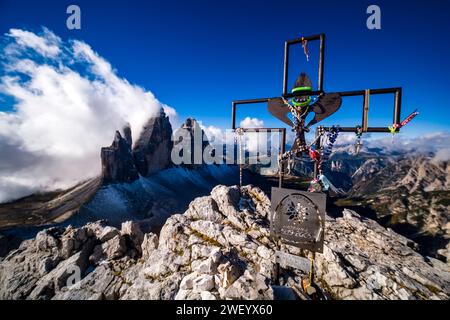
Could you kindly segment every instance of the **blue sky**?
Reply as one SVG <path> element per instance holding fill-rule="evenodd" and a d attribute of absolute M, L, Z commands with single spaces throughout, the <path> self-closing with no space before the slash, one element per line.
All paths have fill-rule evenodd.
<path fill-rule="evenodd" d="M 450 46 L 448 32 L 450 25 L 450 1 L 303 1 L 206 1 L 202 0 L 182 1 L 42 1 L 0 0 L 0 34 L 5 34 L 11 27 L 37 31 L 44 25 L 64 39 L 79 39 L 86 42 L 117 69 L 119 75 L 153 92 L 159 100 L 175 108 L 182 119 L 191 115 L 207 124 L 225 128 L 230 126 L 231 100 L 275 96 L 281 94 L 282 86 L 283 45 L 285 40 L 323 32 L 327 34 L 325 73 L 325 91 L 333 91 L 398 86 L 403 86 L 403 118 L 418 107 L 421 115 L 403 130 L 409 136 L 421 135 L 427 132 L 450 131 L 450 104 L 448 76 L 450 72 Z M 355 125 L 360 122 L 360 100 L 346 99 L 341 109 L 327 124 Z M 371 125 L 390 125 L 392 121 L 391 98 L 374 98 L 369 120 Z M 66 9 L 69 4 L 79 4 L 82 12 L 82 30 L 73 31 L 66 29 Z M 264 105 L 255 105 L 239 112 L 238 117 L 250 116 L 263 119 L 267 126 L 280 126 L 279 121 L 269 116 Z M 300 49 L 292 54 L 294 62 L 292 73 L 305 69 L 314 71 L 317 59 L 315 47 L 311 45 L 311 62 L 307 63 Z M 368 30 L 366 26 L 366 7 L 371 4 L 378 4 L 381 8 L 382 30 Z M 5 100 L 0 110 L 9 110 L 11 101 Z"/>

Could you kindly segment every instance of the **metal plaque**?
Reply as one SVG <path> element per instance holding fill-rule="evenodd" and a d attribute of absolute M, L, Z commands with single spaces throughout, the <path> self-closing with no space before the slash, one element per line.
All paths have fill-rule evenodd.
<path fill-rule="evenodd" d="M 280 251 L 276 251 L 276 262 L 280 264 L 281 266 L 286 267 L 290 267 L 301 270 L 307 273 L 310 271 L 310 260 L 306 258 L 294 255 L 284 252 Z"/>
<path fill-rule="evenodd" d="M 322 252 L 323 248 L 325 220 L 326 195 L 322 193 L 313 193 L 281 188 L 272 188 L 271 211 L 271 228 L 272 236 L 287 244 L 315 252 Z"/>

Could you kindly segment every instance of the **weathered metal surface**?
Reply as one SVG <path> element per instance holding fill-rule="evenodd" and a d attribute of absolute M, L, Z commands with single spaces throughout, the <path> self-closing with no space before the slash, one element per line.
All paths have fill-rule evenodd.
<path fill-rule="evenodd" d="M 306 258 L 294 255 L 284 252 L 280 251 L 276 251 L 276 262 L 280 264 L 283 267 L 291 267 L 296 269 L 301 270 L 307 273 L 310 271 L 310 260 Z"/>
<path fill-rule="evenodd" d="M 322 193 L 312 193 L 289 189 L 279 188 L 272 188 L 271 213 L 271 228 L 272 236 L 287 244 L 315 252 L 322 252 L 323 248 L 325 220 L 326 195 Z"/>

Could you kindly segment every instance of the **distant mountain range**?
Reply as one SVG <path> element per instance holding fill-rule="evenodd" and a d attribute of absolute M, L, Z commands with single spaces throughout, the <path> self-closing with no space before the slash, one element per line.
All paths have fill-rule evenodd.
<path fill-rule="evenodd" d="M 450 219 L 450 169 L 449 162 L 438 159 L 435 152 L 429 151 L 414 154 L 404 150 L 393 152 L 384 148 L 367 148 L 359 154 L 355 154 L 352 145 L 344 145 L 335 149 L 331 156 L 324 174 L 331 180 L 334 185 L 345 192 L 337 197 L 335 202 L 338 207 L 350 207 L 362 214 L 376 219 L 384 225 L 392 228 L 418 242 L 426 253 L 444 259 L 449 259 Z M 301 170 L 308 172 L 309 165 L 300 165 Z"/>

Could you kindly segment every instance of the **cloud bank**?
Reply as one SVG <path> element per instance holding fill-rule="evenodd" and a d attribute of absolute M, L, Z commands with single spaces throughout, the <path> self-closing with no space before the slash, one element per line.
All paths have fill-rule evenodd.
<path fill-rule="evenodd" d="M 3 96 L 14 100 L 13 110 L 6 112 L 0 112 L 0 202 L 16 199 L 38 191 L 46 191 L 70 187 L 79 182 L 97 175 L 101 172 L 100 155 L 100 148 L 111 144 L 115 131 L 130 123 L 135 140 L 148 118 L 156 114 L 162 106 L 169 116 L 175 116 L 175 110 L 160 103 L 152 93 L 119 77 L 108 61 L 95 52 L 89 45 L 81 41 L 73 40 L 65 42 L 46 28 L 40 34 L 12 28 L 2 39 L 4 44 L 1 48 L 0 87 L 0 111 Z"/>
<path fill-rule="evenodd" d="M 413 138 L 402 136 L 404 135 L 398 134 L 393 136 L 389 134 L 382 135 L 381 139 L 379 135 L 367 133 L 362 135 L 362 140 L 363 146 L 362 151 L 368 151 L 368 149 L 377 149 L 386 154 L 396 154 L 400 153 L 406 155 L 415 155 L 420 154 L 429 155 L 433 155 L 436 161 L 448 161 L 450 158 L 450 133 L 444 132 L 436 132 Z M 349 152 L 354 149 L 354 145 L 356 141 L 356 137 L 354 133 L 341 133 L 336 141 L 334 151 L 337 152 Z"/>

